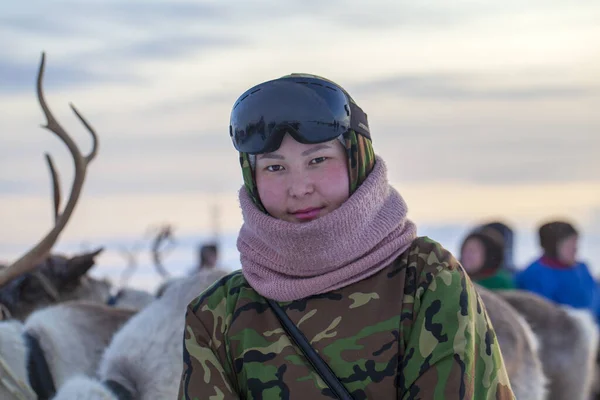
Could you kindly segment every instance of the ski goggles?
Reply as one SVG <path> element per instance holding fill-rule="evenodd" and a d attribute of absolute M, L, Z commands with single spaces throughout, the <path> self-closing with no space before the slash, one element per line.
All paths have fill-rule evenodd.
<path fill-rule="evenodd" d="M 298 141 L 305 144 L 315 144 L 332 140 L 352 129 L 371 140 L 366 114 L 342 88 L 330 81 L 317 77 L 292 75 L 259 84 L 244 92 L 236 102 L 231 113 L 229 132 L 234 145 L 238 151 L 251 154 L 257 154 L 276 151 L 279 147 L 283 137 L 287 132 Z"/>

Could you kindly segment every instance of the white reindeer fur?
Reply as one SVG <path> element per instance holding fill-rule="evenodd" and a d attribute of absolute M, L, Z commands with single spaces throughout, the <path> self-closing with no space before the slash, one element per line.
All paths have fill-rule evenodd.
<path fill-rule="evenodd" d="M 56 388 L 74 375 L 80 373 L 94 375 L 100 362 L 102 354 L 113 334 L 136 312 L 132 310 L 116 309 L 94 303 L 76 302 L 66 302 L 34 312 L 24 324 L 16 321 L 0 321 L 0 355 L 22 382 L 22 386 L 31 393 L 31 399 L 37 399 L 28 382 L 26 363 L 28 351 L 22 333 L 27 332 L 37 338 L 43 351 Z M 4 386 L 0 384 L 0 399 L 15 399 L 14 395 L 8 392 Z"/>
<path fill-rule="evenodd" d="M 135 314 L 134 310 L 117 309 L 95 303 L 77 302 L 71 302 L 44 309 L 31 315 L 25 323 L 25 329 L 28 333 L 37 338 L 43 350 L 57 388 L 75 373 L 94 375 L 100 362 L 102 354 L 117 330 Z"/>
<path fill-rule="evenodd" d="M 52 400 L 65 399 L 105 400 L 117 400 L 115 396 L 101 383 L 88 377 L 81 375 L 75 376 L 65 383 L 60 389 L 58 394 Z"/>
<path fill-rule="evenodd" d="M 544 373 L 542 363 L 538 356 L 540 348 L 540 344 L 538 339 L 527 322 L 522 316 L 517 314 L 515 316 L 517 321 L 525 335 L 525 339 L 527 343 L 527 347 L 531 348 L 531 353 L 527 352 L 523 358 L 523 363 L 526 367 L 524 373 L 513 378 L 511 382 L 514 393 L 519 393 L 522 395 L 516 399 L 535 399 L 542 400 L 547 398 L 548 394 L 547 388 L 548 380 Z M 532 386 L 530 382 L 539 382 L 539 385 Z M 533 353 L 533 357 L 528 355 Z"/>
<path fill-rule="evenodd" d="M 115 304 L 116 307 L 140 310 L 152 302 L 157 298 L 148 292 L 141 290 L 127 288 L 123 289 L 120 295 Z"/>
<path fill-rule="evenodd" d="M 25 400 L 36 400 L 37 397 L 28 383 L 28 378 L 26 362 L 26 345 L 23 338 L 24 327 L 21 322 L 14 320 L 0 322 L 0 356 L 19 382 L 17 383 L 22 390 L 22 395 Z M 0 399 L 18 399 L 2 382 L 0 385 Z M 6 371 L 1 368 L 0 372 L 3 376 L 2 377 L 9 380 L 10 384 L 16 383 L 9 379 Z"/>
<path fill-rule="evenodd" d="M 110 297 L 111 285 L 108 281 L 92 278 L 86 276 L 81 279 L 79 284 L 75 290 L 67 296 L 64 300 L 76 300 L 93 301 L 102 304 L 106 304 Z M 150 303 L 156 298 L 153 295 L 146 291 L 130 288 L 123 288 L 122 292 L 114 305 L 115 307 L 140 310 Z"/>
<path fill-rule="evenodd" d="M 588 372 L 582 385 L 582 393 L 594 393 L 596 390 L 595 386 L 597 377 L 597 366 L 596 362 L 597 358 L 600 335 L 594 316 L 587 310 L 577 309 L 566 306 L 561 307 L 574 319 L 580 333 L 580 337 L 585 339 L 578 342 L 577 354 L 581 356 L 581 360 L 586 366 L 585 370 Z"/>
<path fill-rule="evenodd" d="M 180 279 L 169 285 L 162 297 L 156 300 L 133 317 L 114 337 L 110 345 L 106 350 L 100 365 L 98 374 L 101 381 L 112 380 L 119 383 L 128 389 L 136 399 L 144 400 L 175 399 L 182 370 L 183 336 L 186 305 L 211 284 L 226 274 L 224 270 L 213 270 L 208 272 L 200 272 L 192 276 Z M 115 399 L 107 389 L 100 386 L 91 378 L 80 377 L 65 384 L 59 391 L 54 400 L 97 399 Z"/>

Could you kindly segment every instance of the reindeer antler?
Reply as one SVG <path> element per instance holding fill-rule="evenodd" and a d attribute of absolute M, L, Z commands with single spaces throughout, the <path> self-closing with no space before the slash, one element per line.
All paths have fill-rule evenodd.
<path fill-rule="evenodd" d="M 70 218 L 74 210 L 80 196 L 89 163 L 95 158 L 98 148 L 98 140 L 95 131 L 71 103 L 70 107 L 92 136 L 92 150 L 87 156 L 83 156 L 75 143 L 64 129 L 53 116 L 45 100 L 42 86 L 45 67 L 45 54 L 43 52 L 37 79 L 37 93 L 39 102 L 47 121 L 46 125 L 42 126 L 57 135 L 69 149 L 74 161 L 75 173 L 68 201 L 62 213 L 58 212 L 60 200 L 57 175 L 50 156 L 45 155 L 51 172 L 54 191 L 55 225 L 37 244 L 12 264 L 0 271 L 0 287 L 15 277 L 33 270 L 37 265 L 47 257 Z"/>
<path fill-rule="evenodd" d="M 137 254 L 139 250 L 135 248 L 129 249 L 122 247 L 119 253 L 126 259 L 127 265 L 125 269 L 121 274 L 118 287 L 122 289 L 126 287 L 129 281 L 137 269 L 138 265 Z"/>
<path fill-rule="evenodd" d="M 152 243 L 152 256 L 154 263 L 156 269 L 159 274 L 165 279 L 170 277 L 170 275 L 163 265 L 162 260 L 162 255 L 169 250 L 172 250 L 175 244 L 175 241 L 173 235 L 173 227 L 167 224 L 158 228 L 157 233 Z M 161 246 L 166 243 L 166 246 L 170 245 L 170 247 L 162 247 Z"/>

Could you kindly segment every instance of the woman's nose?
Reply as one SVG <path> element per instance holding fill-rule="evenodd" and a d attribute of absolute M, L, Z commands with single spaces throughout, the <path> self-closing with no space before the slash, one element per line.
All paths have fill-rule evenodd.
<path fill-rule="evenodd" d="M 288 188 L 289 186 L 288 192 L 291 197 L 301 197 L 310 194 L 314 192 L 314 182 L 305 174 L 298 174 L 291 174 L 289 183 Z"/>

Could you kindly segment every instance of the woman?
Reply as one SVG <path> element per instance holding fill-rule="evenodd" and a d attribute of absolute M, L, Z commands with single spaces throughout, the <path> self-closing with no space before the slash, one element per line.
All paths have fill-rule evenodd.
<path fill-rule="evenodd" d="M 234 104 L 229 131 L 240 157 L 245 186 L 238 192 L 244 220 L 238 239 L 242 268 L 216 283 L 190 304 L 187 311 L 180 399 L 302 399 L 335 398 L 334 391 L 349 391 L 353 399 L 512 399 L 513 395 L 492 326 L 470 280 L 453 256 L 429 238 L 417 238 L 415 225 L 406 218 L 407 207 L 399 193 L 388 184 L 385 162 L 374 155 L 366 115 L 342 88 L 328 80 L 310 75 L 291 75 L 250 88 Z M 330 368 L 329 386 L 324 382 L 327 366 L 307 357 L 293 344 L 290 325 L 282 325 L 285 315 L 303 333 L 312 348 Z"/>
<path fill-rule="evenodd" d="M 460 263 L 473 281 L 482 286 L 491 290 L 514 289 L 515 287 L 513 280 L 510 274 L 506 269 L 502 268 L 504 259 L 504 241 L 502 235 L 493 228 L 485 227 L 471 232 L 465 239 L 461 247 L 461 252 Z"/>

